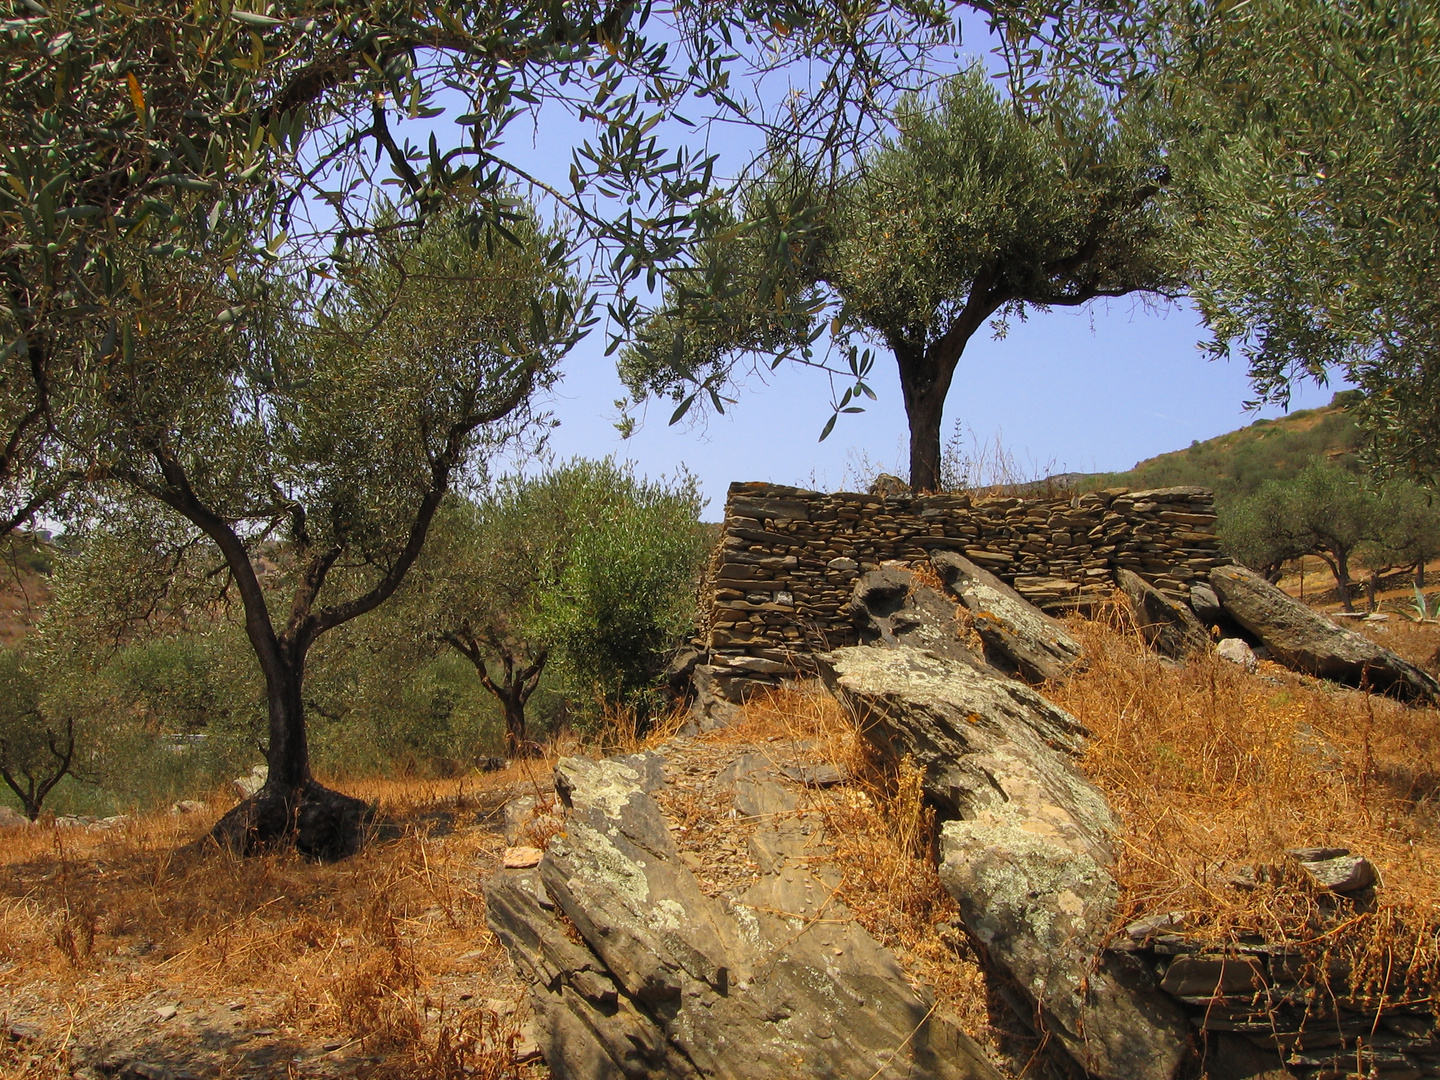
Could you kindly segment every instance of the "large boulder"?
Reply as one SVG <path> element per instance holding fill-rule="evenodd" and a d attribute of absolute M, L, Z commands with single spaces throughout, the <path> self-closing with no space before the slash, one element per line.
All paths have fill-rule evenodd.
<path fill-rule="evenodd" d="M 826 682 L 859 719 L 871 743 L 895 760 L 908 755 L 923 769 L 925 793 L 949 816 L 940 837 L 941 880 L 959 903 L 969 932 L 984 946 L 991 967 L 1026 994 L 1041 1023 L 1088 1074 L 1108 1080 L 1170 1080 L 1189 1050 L 1189 1025 L 1177 1006 L 1158 990 L 1151 972 L 1131 958 L 1107 953 L 1104 946 L 1115 917 L 1119 891 L 1113 875 L 1118 822 L 1102 793 L 1081 774 L 1074 761 L 1089 732 L 1074 718 L 1016 681 L 903 646 L 891 649 L 845 647 L 823 656 Z"/>
<path fill-rule="evenodd" d="M 1228 614 L 1262 642 L 1275 660 L 1304 673 L 1356 686 L 1368 681 L 1370 688 L 1416 703 L 1436 703 L 1440 698 L 1440 683 L 1421 669 L 1355 631 L 1340 626 L 1266 581 L 1262 576 L 1240 565 L 1213 568 L 1209 581 Z"/>
<path fill-rule="evenodd" d="M 1032 683 L 1064 679 L 1081 661 L 1082 648 L 1060 623 L 1046 615 L 997 577 L 956 552 L 938 549 L 931 556 L 932 565 L 945 584 L 969 612 L 974 626 L 984 644 L 985 658 L 992 666 Z"/>
<path fill-rule="evenodd" d="M 751 852 L 763 872 L 735 904 L 705 895 L 678 853 L 658 805 L 648 792 L 659 774 L 653 758 L 595 762 L 571 758 L 557 763 L 556 788 L 570 809 L 566 832 L 552 840 L 537 870 L 500 871 L 486 882 L 488 921 L 531 986 L 537 1041 L 556 1080 L 609 1080 L 650 1077 L 738 1080 L 799 1076 L 857 1080 L 1000 1080 L 978 1049 L 908 981 L 892 956 L 860 927 L 833 897 L 834 885 L 813 868 L 805 838 L 774 822 L 756 833 Z M 751 780 L 763 803 L 771 801 L 766 782 Z"/>
<path fill-rule="evenodd" d="M 923 649 L 970 666 L 985 667 L 984 661 L 969 648 L 961 637 L 956 604 L 937 590 L 917 579 L 911 571 L 902 569 L 882 569 L 865 573 L 855 582 L 848 611 L 863 641 L 888 646 L 906 645 Z"/>
<path fill-rule="evenodd" d="M 1188 607 L 1170 600 L 1137 574 L 1121 567 L 1116 573 L 1116 580 L 1127 600 L 1136 626 L 1148 646 L 1162 655 L 1179 660 L 1208 650 L 1209 639 L 1204 627 Z"/>

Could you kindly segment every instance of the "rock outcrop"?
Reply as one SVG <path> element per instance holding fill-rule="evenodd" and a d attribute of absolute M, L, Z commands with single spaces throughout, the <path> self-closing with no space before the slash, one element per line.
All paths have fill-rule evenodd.
<path fill-rule="evenodd" d="M 971 615 L 973 625 L 984 644 L 985 659 L 994 667 L 1032 683 L 1064 679 L 1080 663 L 1082 648 L 1060 623 L 1046 615 L 993 574 L 956 552 L 943 550 L 932 552 L 931 563 L 944 583 Z"/>
<path fill-rule="evenodd" d="M 1112 871 L 1118 823 L 1102 793 L 1082 775 L 1072 760 L 1088 734 L 1082 724 L 1026 686 L 994 674 L 903 646 L 890 649 L 847 647 L 822 656 L 822 673 L 835 693 L 857 715 L 869 740 L 894 759 L 909 755 L 924 772 L 925 793 L 952 819 L 944 824 L 940 839 L 941 879 L 960 904 L 968 931 L 984 946 L 991 966 L 1017 985 L 1035 1007 L 1040 1023 L 1057 1037 L 1074 1061 L 1092 1076 L 1114 1080 L 1170 1080 L 1188 1050 L 1190 1026 L 1174 1003 L 1159 991 L 1146 967 L 1104 950 L 1119 895 Z"/>
<path fill-rule="evenodd" d="M 648 1077 L 742 1080 L 794 1076 L 863 1080 L 1000 1080 L 973 1043 L 909 985 L 892 956 L 859 927 L 833 899 L 834 887 L 805 855 L 804 840 L 776 821 L 755 834 L 750 847 L 762 874 L 735 903 L 706 895 L 682 860 L 650 787 L 663 780 L 655 756 L 596 762 L 565 758 L 556 767 L 556 788 L 570 808 L 566 832 L 552 839 L 538 869 L 497 872 L 485 883 L 489 923 L 530 983 L 537 1041 L 556 1080 L 613 1080 Z M 749 777 L 745 797 L 768 810 L 789 805 L 775 782 Z"/>
<path fill-rule="evenodd" d="M 1209 579 L 1226 612 L 1248 631 L 1261 640 L 1275 660 L 1304 673 L 1356 686 L 1367 681 L 1374 690 L 1416 703 L 1440 702 L 1440 684 L 1426 672 L 1357 632 L 1339 626 L 1268 582 L 1258 574 L 1242 566 L 1226 566 L 1213 569 Z"/>
<path fill-rule="evenodd" d="M 1208 650 L 1209 639 L 1205 629 L 1190 608 L 1167 598 L 1137 574 L 1121 567 L 1116 573 L 1117 582 L 1126 598 L 1137 628 L 1149 647 L 1164 656 L 1179 660 Z"/>
<path fill-rule="evenodd" d="M 868 573 L 857 579 L 848 609 L 863 641 L 889 646 L 907 645 L 926 650 L 973 667 L 982 663 L 960 638 L 956 604 L 931 586 L 920 583 L 909 570 L 887 568 Z"/>

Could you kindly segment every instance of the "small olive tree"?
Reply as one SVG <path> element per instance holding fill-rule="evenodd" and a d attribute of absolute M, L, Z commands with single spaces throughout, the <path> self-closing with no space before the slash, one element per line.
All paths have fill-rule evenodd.
<path fill-rule="evenodd" d="M 1255 495 L 1234 504 L 1222 513 L 1218 531 L 1223 545 L 1237 558 L 1277 579 L 1281 562 L 1307 554 L 1314 554 L 1326 563 L 1334 576 L 1339 597 L 1346 612 L 1352 610 L 1351 559 L 1361 546 L 1380 537 L 1382 525 L 1381 501 L 1358 475 L 1327 462 L 1314 462 L 1291 478 L 1265 481 Z"/>
<path fill-rule="evenodd" d="M 502 708 L 508 751 L 520 751 L 527 737 L 526 707 L 554 657 L 569 693 L 580 698 L 631 699 L 648 687 L 693 616 L 694 582 L 704 550 L 704 531 L 697 518 L 702 504 L 692 477 L 673 483 L 647 481 L 613 460 L 576 459 L 533 475 L 501 477 L 478 500 L 450 500 L 410 592 L 433 636 L 465 657 Z"/>
<path fill-rule="evenodd" d="M 362 804 L 324 788 L 311 775 L 305 718 L 304 679 L 308 654 L 318 637 L 379 607 L 393 595 L 422 551 L 429 528 L 451 485 L 479 459 L 526 429 L 531 396 L 555 377 L 555 366 L 586 326 L 582 290 L 572 276 L 566 240 L 523 213 L 510 225 L 514 241 L 478 246 L 458 213 L 415 231 L 397 221 L 377 249 L 337 267 L 341 286 L 313 305 L 281 276 L 250 292 L 266 301 L 200 353 L 172 351 L 160 323 L 154 340 L 133 338 L 104 375 L 75 389 L 64 437 L 74 465 L 95 481 L 90 509 L 100 529 L 118 513 L 167 521 L 178 551 L 196 549 L 219 559 L 217 580 L 244 612 L 245 632 L 264 678 L 268 714 L 267 785 L 216 824 L 217 839 L 246 850 L 293 837 L 303 852 L 340 855 L 354 847 Z"/>
<path fill-rule="evenodd" d="M 77 736 L 75 718 L 65 711 L 49 707 L 44 700 L 44 679 L 33 658 L 14 648 L 0 649 L 0 777 L 20 801 L 25 815 L 32 821 L 39 817 L 44 801 L 62 779 L 73 772 L 76 764 Z"/>

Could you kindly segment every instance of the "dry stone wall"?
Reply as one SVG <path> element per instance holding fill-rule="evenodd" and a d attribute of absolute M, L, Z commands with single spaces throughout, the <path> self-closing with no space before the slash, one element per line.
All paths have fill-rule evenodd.
<path fill-rule="evenodd" d="M 712 664 L 747 677 L 772 677 L 808 668 L 808 655 L 858 642 L 847 608 L 856 577 L 887 562 L 924 560 L 936 548 L 956 550 L 1003 579 L 1028 600 L 1052 614 L 1090 606 L 1111 595 L 1117 569 L 1131 569 L 1172 599 L 1188 600 L 1190 583 L 1226 561 L 1217 546 L 1212 492 L 1193 486 L 1134 492 L 1121 488 L 1062 498 L 972 498 L 965 494 L 909 495 L 826 494 L 764 483 L 735 483 L 729 489 L 721 542 L 712 560 L 703 599 L 700 641 Z"/>

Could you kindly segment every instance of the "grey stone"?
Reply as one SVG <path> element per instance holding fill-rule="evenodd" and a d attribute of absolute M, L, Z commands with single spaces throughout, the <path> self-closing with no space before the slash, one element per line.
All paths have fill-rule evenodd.
<path fill-rule="evenodd" d="M 532 794 L 523 794 L 515 797 L 507 801 L 502 809 L 505 821 L 504 834 L 508 844 L 514 844 L 520 839 L 525 827 L 534 817 L 537 804 L 536 796 Z"/>
<path fill-rule="evenodd" d="M 1343 895 L 1362 891 L 1378 883 L 1378 875 L 1372 863 L 1367 858 L 1342 853 L 1338 855 L 1316 859 L 1300 859 L 1300 865 L 1319 885 L 1335 893 Z"/>
<path fill-rule="evenodd" d="M 832 900 L 833 884 L 810 864 L 797 821 L 763 823 L 755 835 L 770 852 L 767 872 L 734 904 L 705 896 L 670 841 L 657 805 L 641 786 L 638 766 L 566 759 L 557 765 L 557 786 L 574 810 L 567 833 L 553 840 L 538 871 L 504 871 L 486 881 L 487 918 L 530 987 L 537 1042 L 556 1080 L 647 1078 L 758 1080 L 787 1076 L 864 1080 L 1000 1080 L 978 1049 L 926 997 L 912 989 L 895 960 Z M 736 769 L 731 781 L 766 783 L 761 768 Z M 581 942 L 566 936 L 560 914 L 579 932 Z"/>
<path fill-rule="evenodd" d="M 912 646 L 975 667 L 989 667 L 973 653 L 959 636 L 955 603 L 930 586 L 917 583 L 911 571 L 893 568 L 870 571 L 856 581 L 849 606 L 850 617 L 860 631 L 862 639 L 888 646 Z"/>
<path fill-rule="evenodd" d="M 1127 939 L 1138 945 L 1145 945 L 1157 937 L 1175 934 L 1184 930 L 1188 913 L 1183 911 L 1174 911 L 1152 915 L 1130 923 L 1125 928 L 1124 933 Z"/>
<path fill-rule="evenodd" d="M 993 666 L 1033 683 L 1063 679 L 1075 669 L 1081 659 L 1082 647 L 1060 624 L 1046 615 L 993 574 L 956 552 L 940 550 L 931 553 L 931 562 L 938 574 L 972 616 L 974 626 L 984 643 L 986 660 Z"/>
<path fill-rule="evenodd" d="M 696 649 L 687 647 L 679 649 L 666 667 L 665 676 L 667 684 L 674 694 L 683 694 L 690 680 L 695 668 L 701 660 L 700 654 Z"/>
<path fill-rule="evenodd" d="M 1132 617 L 1141 635 L 1152 650 L 1173 659 L 1182 659 L 1208 650 L 1209 640 L 1205 629 L 1188 607 L 1170 600 L 1133 571 L 1123 568 L 1116 570 L 1116 579 L 1129 604 Z"/>
<path fill-rule="evenodd" d="M 1206 957 L 1202 956 L 1180 956 L 1171 962 L 1161 982 L 1161 988 L 1173 996 L 1209 998 L 1219 995 L 1250 995 L 1264 988 L 1266 984 L 1263 968 L 1255 958 L 1247 956 Z"/>
<path fill-rule="evenodd" d="M 892 474 L 880 473 L 871 483 L 868 488 L 868 494 L 884 497 L 902 496 L 911 494 L 911 488 L 903 479 Z"/>
<path fill-rule="evenodd" d="M 896 760 L 909 754 L 923 770 L 925 793 L 946 812 L 960 817 L 943 824 L 940 843 L 942 882 L 959 903 L 968 930 L 986 951 L 989 963 L 1024 993 L 1076 1063 L 1093 1076 L 1110 1080 L 1169 1080 L 1188 1050 L 1189 1025 L 1176 1005 L 1157 989 L 1147 968 L 1139 962 L 1104 950 L 1120 894 L 1112 872 L 1118 822 L 1102 794 L 1080 773 L 1073 760 L 1089 734 L 1079 722 L 1018 682 L 909 648 L 880 649 L 851 646 L 823 656 L 826 682 L 858 718 L 867 737 L 884 754 Z"/>
<path fill-rule="evenodd" d="M 1421 669 L 1355 631 L 1343 628 L 1275 587 L 1254 571 L 1238 566 L 1222 566 L 1210 571 L 1210 581 L 1228 614 L 1262 641 L 1277 661 L 1304 673 L 1357 686 L 1366 680 L 1373 689 L 1413 702 L 1434 703 L 1440 700 L 1440 683 Z"/>
<path fill-rule="evenodd" d="M 0 806 L 0 828 L 9 828 L 27 826 L 31 824 L 28 818 L 7 806 Z"/>
<path fill-rule="evenodd" d="M 699 731 L 708 731 L 729 725 L 739 714 L 738 701 L 730 699 L 732 694 L 739 694 L 732 675 L 726 669 L 711 665 L 697 665 L 692 671 L 692 685 L 694 689 L 694 697 L 689 715 Z"/>
<path fill-rule="evenodd" d="M 846 771 L 837 765 L 826 763 L 785 767 L 782 772 L 789 779 L 806 787 L 828 787 L 845 783 L 849 777 Z"/>
<path fill-rule="evenodd" d="M 1239 638 L 1224 638 L 1217 644 L 1215 652 L 1218 658 L 1243 667 L 1247 672 L 1254 673 L 1258 667 L 1258 660 L 1254 652 L 1244 640 Z"/>
<path fill-rule="evenodd" d="M 239 777 L 233 780 L 231 786 L 237 797 L 243 800 L 252 797 L 263 788 L 268 778 L 268 765 L 255 765 L 248 776 Z"/>

